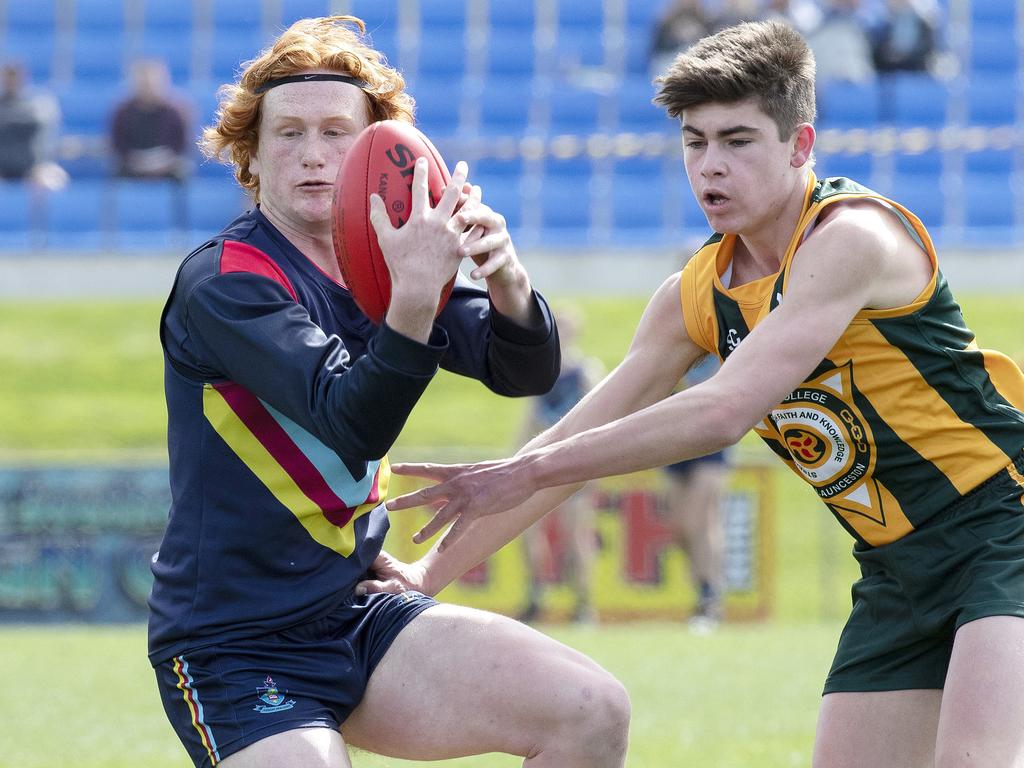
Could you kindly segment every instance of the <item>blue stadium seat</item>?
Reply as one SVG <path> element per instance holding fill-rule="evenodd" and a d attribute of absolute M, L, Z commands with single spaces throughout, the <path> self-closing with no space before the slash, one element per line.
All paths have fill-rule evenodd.
<path fill-rule="evenodd" d="M 239 28 L 231 31 L 223 29 L 215 36 L 210 58 L 211 69 L 210 75 L 215 81 L 228 82 L 236 80 L 242 69 L 242 63 L 255 57 L 264 45 L 268 44 L 270 40 L 257 28 L 250 29 Z"/>
<path fill-rule="evenodd" d="M 251 0 L 212 0 L 212 15 L 213 29 L 215 37 L 222 32 L 235 34 L 243 30 L 258 32 L 262 31 L 263 27 L 262 9 L 265 4 Z"/>
<path fill-rule="evenodd" d="M 491 41 L 497 36 L 512 31 L 526 30 L 533 31 L 537 25 L 536 3 L 531 0 L 527 0 L 523 2 L 489 2 L 489 18 L 491 29 Z"/>
<path fill-rule="evenodd" d="M 1019 60 L 1019 55 L 1014 26 L 996 22 L 995 23 L 975 24 L 972 28 L 970 37 L 971 47 L 968 67 L 971 73 L 987 75 L 993 73 L 1011 74 L 1017 71 Z"/>
<path fill-rule="evenodd" d="M 924 151 L 911 153 L 907 152 L 899 152 L 893 155 L 893 171 L 898 174 L 907 173 L 933 176 L 938 184 L 943 171 L 944 158 L 942 150 L 934 147 Z"/>
<path fill-rule="evenodd" d="M 600 131 L 607 127 L 607 122 L 604 117 L 605 108 L 610 100 L 608 96 L 588 89 L 577 88 L 567 85 L 557 85 L 548 97 L 549 119 L 548 131 L 553 134 L 569 133 L 574 134 L 587 134 Z"/>
<path fill-rule="evenodd" d="M 901 127 L 919 126 L 928 127 L 939 127 L 946 122 L 950 95 L 947 85 L 926 74 L 907 73 L 890 75 L 882 81 L 882 120 Z"/>
<path fill-rule="evenodd" d="M 840 81 L 829 81 L 821 85 L 818 96 L 818 121 L 821 128 L 868 128 L 876 126 L 879 120 L 880 92 L 878 84 L 873 81 L 866 83 L 855 83 Z"/>
<path fill-rule="evenodd" d="M 95 249 L 103 242 L 107 208 L 106 181 L 98 180 L 77 180 L 61 190 L 50 194 L 46 203 L 47 243 L 52 247 L 63 249 Z"/>
<path fill-rule="evenodd" d="M 873 162 L 872 157 L 869 153 L 852 153 L 843 151 L 827 152 L 816 150 L 816 159 L 815 172 L 820 179 L 831 176 L 842 176 L 853 179 L 859 183 L 870 187 L 871 182 Z"/>
<path fill-rule="evenodd" d="M 195 239 L 210 237 L 223 228 L 241 213 L 252 206 L 251 201 L 243 195 L 239 187 L 224 180 L 198 177 L 191 179 L 186 189 L 188 224 L 188 228 L 194 235 Z"/>
<path fill-rule="evenodd" d="M 1007 149 L 986 149 L 982 150 L 969 151 L 964 155 L 965 169 L 969 174 L 987 174 L 1008 176 L 1013 173 L 1015 164 L 1014 151 Z"/>
<path fill-rule="evenodd" d="M 121 38 L 124 34 L 126 25 L 126 3 L 122 2 L 113 3 L 109 0 L 74 0 L 75 22 L 76 34 L 83 32 L 93 33 L 104 32 Z"/>
<path fill-rule="evenodd" d="M 570 242 L 575 239 L 582 243 L 590 226 L 591 207 L 590 184 L 591 179 L 589 161 L 585 158 L 576 158 L 566 161 L 550 161 L 541 184 L 539 198 L 544 239 L 555 238 L 564 242 Z"/>
<path fill-rule="evenodd" d="M 64 133 L 73 134 L 105 135 L 108 131 L 113 110 L 117 102 L 123 97 L 124 93 L 106 83 L 98 82 L 94 83 L 76 82 L 62 87 L 57 92 L 62 114 L 62 129 Z"/>
<path fill-rule="evenodd" d="M 29 230 L 33 221 L 33 211 L 35 207 L 32 188 L 26 184 L 14 182 L 0 181 L 0 246 L 8 247 L 27 242 Z"/>
<path fill-rule="evenodd" d="M 31 34 L 39 34 L 47 31 L 51 32 L 56 28 L 57 16 L 57 0 L 32 0 L 25 2 L 6 2 L 6 18 L 8 39 L 17 36 L 24 32 Z"/>
<path fill-rule="evenodd" d="M 123 30 L 80 30 L 75 33 L 72 49 L 74 79 L 80 82 L 104 83 L 108 86 L 119 84 L 124 77 L 124 52 L 127 47 Z"/>
<path fill-rule="evenodd" d="M 16 61 L 23 65 L 28 73 L 32 82 L 39 84 L 49 82 L 52 76 L 56 45 L 54 30 L 49 28 L 37 30 L 33 29 L 24 29 L 17 32 L 10 31 L 0 53 L 3 61 Z"/>
<path fill-rule="evenodd" d="M 429 34 L 436 30 L 445 31 L 465 29 L 467 21 L 467 0 L 420 0 L 419 9 L 422 33 Z"/>
<path fill-rule="evenodd" d="M 451 82 L 446 78 L 426 77 L 420 76 L 409 87 L 410 92 L 416 101 L 416 124 L 423 132 L 432 137 L 456 134 L 460 125 L 460 90 L 452 88 Z"/>
<path fill-rule="evenodd" d="M 145 32 L 154 32 L 160 35 L 178 36 L 188 30 L 190 34 L 194 22 L 194 2 L 144 2 L 143 24 Z"/>
<path fill-rule="evenodd" d="M 997 24 L 1002 25 L 1011 30 L 1015 25 L 1017 6 L 1017 0 L 974 0 L 969 4 L 971 19 L 974 24 Z"/>
<path fill-rule="evenodd" d="M 469 180 L 473 183 L 479 183 L 483 188 L 485 199 L 489 188 L 483 186 L 482 182 L 477 180 L 477 176 L 484 177 L 490 181 L 500 180 L 504 183 L 518 180 L 524 174 L 524 166 L 523 159 L 518 155 L 510 158 L 480 157 L 470 160 L 470 175 Z"/>
<path fill-rule="evenodd" d="M 886 188 L 876 190 L 898 202 L 915 214 L 931 230 L 936 230 L 942 227 L 945 222 L 945 196 L 942 187 L 931 174 L 916 175 L 907 173 L 893 176 L 891 183 Z"/>
<path fill-rule="evenodd" d="M 560 31 L 571 28 L 579 28 L 587 31 L 592 35 L 600 37 L 604 24 L 603 3 L 592 0 L 558 0 L 558 22 Z"/>
<path fill-rule="evenodd" d="M 526 132 L 531 125 L 532 113 L 535 96 L 534 85 L 531 79 L 523 77 L 498 78 L 493 76 L 487 80 L 480 97 L 480 129 L 482 133 L 502 135 L 520 135 Z"/>
<path fill-rule="evenodd" d="M 500 173 L 492 175 L 487 173 L 474 173 L 471 168 L 472 181 L 482 188 L 484 202 L 497 212 L 504 216 L 510 230 L 520 227 L 522 223 L 522 204 L 521 181 L 518 175 Z"/>
<path fill-rule="evenodd" d="M 466 54 L 466 42 L 463 30 L 437 31 L 420 37 L 418 49 L 418 71 L 421 76 L 432 77 L 448 77 L 452 88 L 457 87 L 457 83 L 451 82 L 451 78 L 460 79 L 465 72 Z"/>
<path fill-rule="evenodd" d="M 534 36 L 532 30 L 507 30 L 491 34 L 487 48 L 487 72 L 492 76 L 532 76 L 535 69 L 536 52 L 534 45 Z"/>
<path fill-rule="evenodd" d="M 604 66 L 605 60 L 604 40 L 600 29 L 594 29 L 586 27 L 563 27 L 559 29 L 554 51 L 556 58 L 556 66 L 561 69 L 570 72 L 580 67 L 587 68 L 598 68 Z"/>
<path fill-rule="evenodd" d="M 677 130 L 677 124 L 669 119 L 664 109 L 653 104 L 652 100 L 656 92 L 647 76 L 632 76 L 623 79 L 617 95 L 617 126 L 620 131 L 641 132 L 667 132 Z"/>
<path fill-rule="evenodd" d="M 651 30 L 641 26 L 632 25 L 627 28 L 625 43 L 626 47 L 626 56 L 625 65 L 627 74 L 646 77 L 651 80 L 650 74 Z"/>
<path fill-rule="evenodd" d="M 184 189 L 180 183 L 164 180 L 112 179 L 111 184 L 111 223 L 117 233 L 158 233 L 182 228 L 184 224 Z"/>
<path fill-rule="evenodd" d="M 301 18 L 315 18 L 329 15 L 331 0 L 282 0 L 281 17 L 279 21 L 279 26 L 285 28 Z"/>
<path fill-rule="evenodd" d="M 1014 226 L 1016 217 L 1015 212 L 1016 202 L 1011 183 L 1011 176 L 1007 173 L 969 173 L 964 175 L 964 201 L 965 223 L 968 228 L 992 228 L 1008 230 Z"/>
<path fill-rule="evenodd" d="M 665 227 L 664 212 L 665 195 L 661 192 L 664 185 L 663 176 L 659 173 L 653 176 L 617 175 L 613 178 L 611 187 L 612 221 L 615 230 L 661 230 Z"/>
<path fill-rule="evenodd" d="M 400 5 L 399 0 L 350 0 L 350 14 L 362 19 L 366 25 L 368 33 L 373 34 L 382 30 L 388 30 L 391 36 L 395 35 L 399 25 Z"/>
<path fill-rule="evenodd" d="M 986 126 L 1003 125 L 1011 125 L 1016 122 L 1019 97 L 1019 85 L 1016 73 L 1009 75 L 1000 75 L 976 76 L 972 78 L 966 93 L 969 124 Z"/>
<path fill-rule="evenodd" d="M 88 153 L 72 158 L 61 158 L 60 165 L 69 175 L 73 181 L 80 179 L 102 179 L 108 177 L 111 171 L 111 164 L 108 157 L 94 153 Z"/>

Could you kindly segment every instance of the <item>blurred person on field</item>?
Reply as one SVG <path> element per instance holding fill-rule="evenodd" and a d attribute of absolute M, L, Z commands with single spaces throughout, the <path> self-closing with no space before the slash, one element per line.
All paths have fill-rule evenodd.
<path fill-rule="evenodd" d="M 774 21 L 733 26 L 702 40 L 675 60 L 659 81 L 656 100 L 678 124 L 686 178 L 711 232 L 682 270 L 665 279 L 647 305 L 625 358 L 565 418 L 511 457 L 457 465 L 403 464 L 393 470 L 436 483 L 387 502 L 393 512 L 424 505 L 434 516 L 413 537 L 422 542 L 447 527 L 445 537 L 413 564 L 388 563 L 393 578 L 375 588 L 436 591 L 495 551 L 588 481 L 692 459 L 732 445 L 752 430 L 850 535 L 860 576 L 852 587 L 852 604 L 823 687 L 811 764 L 817 768 L 979 768 L 1019 766 L 1024 755 L 1024 481 L 1024 375 L 1007 355 L 983 347 L 964 318 L 928 229 L 909 208 L 842 175 L 818 178 L 813 169 L 816 137 L 815 59 L 805 39 L 790 26 Z M 687 370 L 708 353 L 723 362 L 719 371 L 700 384 L 672 392 Z"/>
<path fill-rule="evenodd" d="M 0 67 L 0 179 L 25 181 L 44 189 L 59 189 L 67 183 L 67 174 L 55 161 L 57 142 L 61 115 L 57 99 L 48 91 L 30 86 L 26 69 L 18 62 L 9 62 Z"/>
<path fill-rule="evenodd" d="M 434 206 L 430 202 L 427 159 L 409 163 L 411 200 L 403 226 L 393 227 L 380 194 L 369 194 L 369 220 L 391 277 L 390 303 L 379 325 L 362 313 L 345 284 L 332 243 L 334 185 L 343 160 L 365 128 L 385 118 L 412 123 L 415 105 L 400 74 L 371 46 L 359 18 L 338 16 L 298 20 L 246 65 L 237 82 L 221 89 L 216 123 L 204 131 L 203 147 L 209 156 L 228 159 L 254 204 L 186 257 L 174 281 L 160 324 L 168 419 L 169 474 L 172 502 L 166 531 L 153 564 L 148 647 L 166 715 L 196 766 L 350 768 L 349 747 L 401 758 L 433 760 L 496 752 L 521 756 L 525 767 L 622 768 L 630 722 L 628 698 L 618 681 L 589 658 L 508 617 L 438 601 L 418 591 L 383 595 L 362 585 L 372 564 L 386 573 L 390 464 L 386 455 L 439 367 L 477 381 L 499 396 L 534 396 L 549 390 L 558 375 L 559 348 L 556 324 L 520 261 L 503 217 L 485 203 L 481 187 L 468 183 L 468 164 L 459 161 Z M 467 256 L 480 287 L 458 271 Z M 450 299 L 440 308 L 441 289 L 455 278 Z"/>
<path fill-rule="evenodd" d="M 114 109 L 111 120 L 110 140 L 115 176 L 133 178 L 163 178 L 183 180 L 190 174 L 192 165 L 189 156 L 191 114 L 185 103 L 172 88 L 170 74 L 165 62 L 157 59 L 140 59 L 132 65 L 132 90 Z"/>
<path fill-rule="evenodd" d="M 544 612 L 545 564 L 555 562 L 570 585 L 575 599 L 570 619 L 577 623 L 595 623 L 598 617 L 593 604 L 593 568 L 597 550 L 596 511 L 591 487 L 587 485 L 567 499 L 553 513 L 553 520 L 539 521 L 523 533 L 524 554 L 528 577 L 527 604 L 518 618 L 525 622 L 534 622 L 542 618 Z M 562 348 L 562 362 L 559 376 L 549 393 L 532 399 L 521 432 L 519 445 L 523 445 L 564 417 L 603 376 L 603 366 L 598 358 L 586 357 L 577 344 L 583 318 L 579 312 L 569 308 L 562 308 L 556 314 Z M 556 525 L 561 536 L 563 560 L 560 564 L 546 530 L 552 522 Z"/>
<path fill-rule="evenodd" d="M 729 448 L 665 466 L 667 521 L 675 542 L 687 556 L 691 583 L 697 596 L 697 602 L 689 620 L 691 631 L 701 633 L 713 630 L 722 620 L 725 589 L 725 535 L 722 503 L 730 470 Z M 708 355 L 690 369 L 683 380 L 685 387 L 695 386 L 710 378 L 721 367 L 716 357 Z"/>

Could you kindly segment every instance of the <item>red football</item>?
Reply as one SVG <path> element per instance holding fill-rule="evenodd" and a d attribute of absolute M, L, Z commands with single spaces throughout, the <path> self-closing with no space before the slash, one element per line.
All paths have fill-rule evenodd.
<path fill-rule="evenodd" d="M 399 227 L 404 224 L 411 206 L 411 187 L 415 160 L 426 155 L 429 164 L 428 185 L 431 203 L 436 204 L 450 178 L 446 165 L 431 141 L 412 124 L 396 120 L 374 122 L 361 132 L 347 152 L 334 184 L 332 231 L 334 250 L 345 282 L 359 308 L 376 324 L 382 323 L 390 301 L 391 279 L 369 216 L 369 195 L 376 192 L 384 200 L 392 225 Z M 455 277 L 442 290 L 438 312 L 449 298 Z"/>

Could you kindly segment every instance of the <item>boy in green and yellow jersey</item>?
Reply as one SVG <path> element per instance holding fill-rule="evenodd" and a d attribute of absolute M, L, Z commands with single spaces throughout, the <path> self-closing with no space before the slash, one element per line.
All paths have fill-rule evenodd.
<path fill-rule="evenodd" d="M 653 295 L 624 361 L 568 415 L 511 459 L 451 467 L 420 465 L 397 468 L 441 483 L 388 504 L 392 510 L 427 503 L 440 510 L 420 533 L 420 539 L 454 521 L 446 539 L 412 567 L 396 567 L 363 588 L 391 590 L 411 586 L 431 594 L 537 519 L 582 481 L 658 466 L 720 450 L 753 429 L 808 483 L 853 537 L 863 576 L 853 589 L 853 608 L 826 683 L 814 752 L 814 765 L 849 768 L 1022 765 L 1024 747 L 1024 377 L 1008 357 L 979 349 L 941 273 L 929 234 L 911 211 L 845 178 L 816 179 L 811 167 L 815 139 L 814 60 L 803 38 L 783 23 L 740 24 L 704 39 L 676 59 L 659 81 L 658 103 L 681 122 L 684 162 L 691 187 L 716 234 Z M 709 351 L 725 362 L 718 373 L 696 386 L 671 395 L 673 385 L 694 362 Z"/>

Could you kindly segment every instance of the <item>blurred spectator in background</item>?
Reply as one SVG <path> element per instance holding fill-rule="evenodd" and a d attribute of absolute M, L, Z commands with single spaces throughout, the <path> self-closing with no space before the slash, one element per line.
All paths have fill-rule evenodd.
<path fill-rule="evenodd" d="M 132 69 L 133 92 L 115 108 L 111 126 L 111 143 L 115 167 L 114 171 L 116 176 L 138 178 L 168 178 L 182 180 L 188 176 L 192 166 L 188 154 L 188 127 L 191 119 L 188 110 L 172 90 L 170 76 L 165 62 L 153 58 L 136 61 Z"/>
<path fill-rule="evenodd" d="M 679 52 L 686 49 L 702 37 L 711 32 L 712 18 L 705 12 L 703 0 L 672 0 L 657 19 L 653 33 L 649 61 L 649 72 L 652 78 L 661 75 Z"/>
<path fill-rule="evenodd" d="M 874 64 L 878 72 L 883 73 L 899 71 L 927 71 L 935 53 L 939 10 L 935 3 L 924 0 L 888 0 L 886 13 L 874 33 L 872 47 Z"/>
<path fill-rule="evenodd" d="M 725 538 L 722 502 L 730 468 L 727 450 L 665 466 L 668 524 L 675 542 L 687 556 L 692 584 L 697 596 L 697 603 L 689 621 L 690 630 L 699 633 L 706 633 L 716 628 L 723 616 L 722 604 L 725 591 L 725 574 L 724 570 Z M 692 386 L 711 377 L 720 367 L 718 360 L 709 355 L 692 367 L 684 379 L 685 386 Z"/>
<path fill-rule="evenodd" d="M 819 87 L 831 81 L 844 81 L 858 83 L 874 80 L 876 74 L 872 54 L 871 41 L 867 30 L 872 20 L 862 8 L 861 0 L 827 0 L 823 5 L 823 16 L 819 25 L 807 35 L 807 41 L 813 52 L 816 63 L 816 80 Z"/>
<path fill-rule="evenodd" d="M 808 35 L 818 27 L 822 20 L 822 13 L 818 4 L 812 0 L 767 0 L 761 15 L 761 20 L 772 20 L 783 21 L 798 30 L 801 34 Z"/>
<path fill-rule="evenodd" d="M 60 118 L 60 111 L 56 98 L 48 92 L 29 86 L 26 70 L 21 64 L 11 62 L 0 67 L 0 178 L 7 180 L 23 180 L 47 189 L 59 189 L 67 183 L 67 173 L 54 161 Z"/>
<path fill-rule="evenodd" d="M 741 22 L 757 20 L 763 12 L 761 0 L 721 0 L 718 4 L 718 10 L 712 19 L 711 29 L 712 33 Z"/>
<path fill-rule="evenodd" d="M 570 584 L 574 597 L 572 620 L 578 623 L 594 623 L 598 618 L 592 602 L 592 575 L 597 546 L 594 505 L 590 485 L 585 485 L 553 511 L 525 531 L 523 537 L 525 560 L 529 580 L 527 605 L 518 618 L 525 622 L 533 622 L 542 617 L 546 564 L 561 565 L 562 574 Z M 562 361 L 559 377 L 549 392 L 532 400 L 520 437 L 520 444 L 524 444 L 559 421 L 604 376 L 603 365 L 595 358 L 585 357 L 577 344 L 582 320 L 578 312 L 563 308 L 555 313 L 560 337 Z M 562 559 L 555 551 L 548 533 L 548 526 L 555 524 L 560 535 Z"/>

